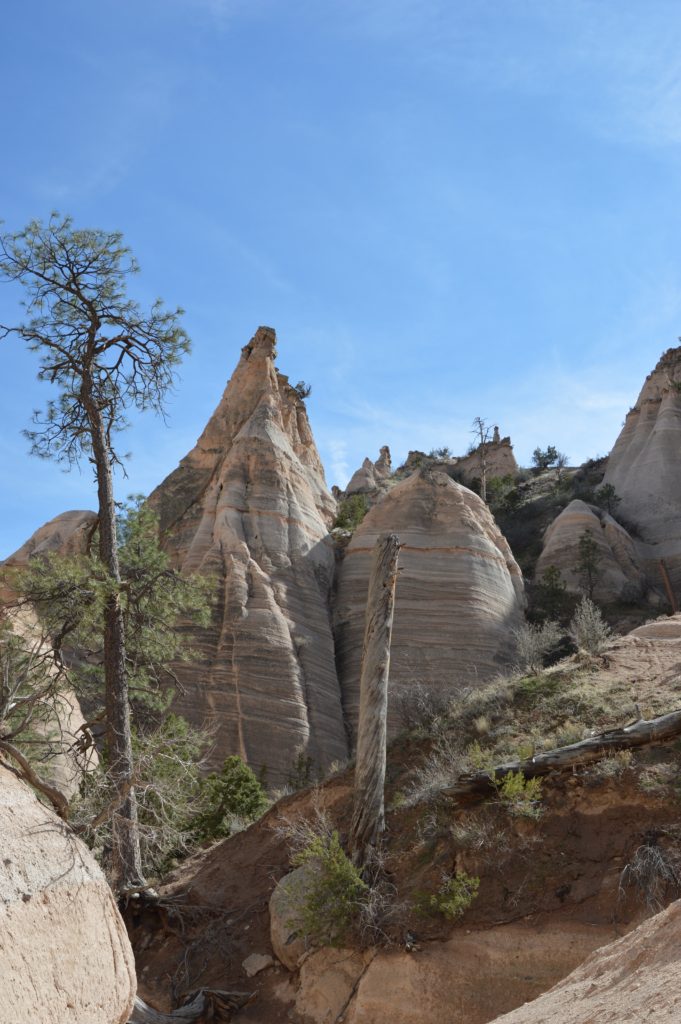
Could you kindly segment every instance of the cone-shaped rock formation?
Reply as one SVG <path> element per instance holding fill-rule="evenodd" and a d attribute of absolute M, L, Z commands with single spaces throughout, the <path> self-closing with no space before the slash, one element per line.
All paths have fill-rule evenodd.
<path fill-rule="evenodd" d="M 176 709 L 195 723 L 210 722 L 215 730 L 215 760 L 237 752 L 256 768 L 267 768 L 269 782 L 285 777 L 299 748 L 321 768 L 346 755 L 346 742 L 334 656 L 329 607 L 335 555 L 327 532 L 336 505 L 327 488 L 302 398 L 274 366 L 275 331 L 262 326 L 242 352 L 241 358 L 217 408 L 196 445 L 149 499 L 160 515 L 163 541 L 175 564 L 184 571 L 209 574 L 215 577 L 216 604 L 211 627 L 194 634 L 201 661 L 177 666 L 181 684 Z"/>
<path fill-rule="evenodd" d="M 536 579 L 541 579 L 543 573 L 552 565 L 558 568 L 569 592 L 578 594 L 584 587 L 579 571 L 580 557 L 580 540 L 585 532 L 589 532 L 596 546 L 597 559 L 593 597 L 598 602 L 633 601 L 641 599 L 648 589 L 646 577 L 637 554 L 634 542 L 625 529 L 603 510 L 579 500 L 573 500 L 550 525 L 545 534 L 543 548 L 536 569 Z"/>
<path fill-rule="evenodd" d="M 681 346 L 664 353 L 655 369 L 647 378 L 635 405 L 630 411 L 608 461 L 604 482 L 613 486 L 622 500 L 617 512 L 637 526 L 641 538 L 637 545 L 650 580 L 657 588 L 661 587 L 659 561 L 664 560 L 678 599 L 681 599 Z"/>
<path fill-rule="evenodd" d="M 378 536 L 387 531 L 396 532 L 402 544 L 392 640 L 390 676 L 390 692 L 415 682 L 452 691 L 481 682 L 495 674 L 511 656 L 512 628 L 522 622 L 524 595 L 521 573 L 490 512 L 478 496 L 438 470 L 421 469 L 394 487 L 366 516 L 349 543 L 340 571 L 335 608 L 338 665 L 345 710 L 352 729 L 356 727 L 364 617 L 372 552 Z M 393 702 L 391 723 L 397 725 Z"/>
<path fill-rule="evenodd" d="M 89 542 L 97 524 L 97 514 L 91 511 L 72 510 L 61 513 L 36 530 L 26 542 L 10 556 L 6 560 L 4 564 L 19 567 L 27 565 L 30 558 L 53 552 L 60 555 L 67 556 L 82 554 L 88 549 Z"/>

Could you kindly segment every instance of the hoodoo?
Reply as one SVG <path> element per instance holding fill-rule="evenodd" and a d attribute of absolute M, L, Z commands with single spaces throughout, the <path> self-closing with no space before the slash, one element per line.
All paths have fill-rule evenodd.
<path fill-rule="evenodd" d="M 582 593 L 583 583 L 579 575 L 580 541 L 586 532 L 596 544 L 598 566 L 593 593 L 594 599 L 599 602 L 628 601 L 640 600 L 647 592 L 648 586 L 634 542 L 625 529 L 610 515 L 602 509 L 575 499 L 560 513 L 547 529 L 535 575 L 538 580 L 551 565 L 558 568 L 569 592 L 576 594 Z"/>
<path fill-rule="evenodd" d="M 522 576 L 508 545 L 484 502 L 475 494 L 438 470 L 420 469 L 393 488 L 366 516 L 350 541 L 340 571 L 335 609 L 338 664 L 345 710 L 352 728 L 356 725 L 359 695 L 359 670 L 367 590 L 372 550 L 379 535 L 390 530 L 398 534 L 402 546 L 392 640 L 390 683 L 392 691 L 413 683 L 453 690 L 483 682 L 499 671 L 512 655 L 512 629 L 521 623 L 524 600 Z"/>
<path fill-rule="evenodd" d="M 194 634 L 201 660 L 176 666 L 180 682 L 177 710 L 192 721 L 213 725 L 216 761 L 237 752 L 256 768 L 267 769 L 269 782 L 285 778 L 299 749 L 320 768 L 346 756 L 346 742 L 334 656 L 329 607 L 335 556 L 328 532 L 336 503 L 327 488 L 302 397 L 275 368 L 275 331 L 262 326 L 242 351 L 241 358 L 219 404 L 193 450 L 153 493 L 149 499 L 160 515 L 163 542 L 175 565 L 185 571 L 206 573 L 214 578 L 216 602 L 211 626 Z"/>
<path fill-rule="evenodd" d="M 661 590 L 662 584 L 660 561 L 664 563 L 678 600 L 681 596 L 681 346 L 665 352 L 654 370 L 647 378 L 635 405 L 629 412 L 609 459 L 604 482 L 612 485 L 622 500 L 617 512 L 638 529 L 637 548 L 651 583 Z"/>

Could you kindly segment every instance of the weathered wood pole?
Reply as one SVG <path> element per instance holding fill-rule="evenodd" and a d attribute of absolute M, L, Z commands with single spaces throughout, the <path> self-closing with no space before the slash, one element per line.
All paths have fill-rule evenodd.
<path fill-rule="evenodd" d="M 384 792 L 386 761 L 387 712 L 390 651 L 399 547 L 399 539 L 394 533 L 380 536 L 375 547 L 368 593 L 360 682 L 360 704 L 356 758 L 353 817 L 351 826 L 350 847 L 354 863 L 365 867 L 370 847 L 374 846 L 385 825 Z"/>

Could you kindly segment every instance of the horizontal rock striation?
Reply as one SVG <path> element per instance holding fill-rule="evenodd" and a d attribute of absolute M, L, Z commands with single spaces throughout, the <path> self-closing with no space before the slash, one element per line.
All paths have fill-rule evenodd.
<path fill-rule="evenodd" d="M 609 457 L 604 483 L 613 485 L 622 500 L 618 510 L 625 519 L 635 524 L 640 535 L 637 546 L 650 582 L 661 590 L 660 559 L 664 561 L 679 602 L 681 602 L 681 346 L 664 353 L 653 372 L 647 378 L 635 405 L 627 415 L 624 426 Z"/>
<path fill-rule="evenodd" d="M 645 573 L 637 553 L 635 543 L 624 528 L 603 510 L 576 499 L 569 504 L 550 525 L 545 534 L 542 551 L 536 567 L 536 579 L 540 580 L 544 572 L 551 566 L 558 568 L 569 593 L 581 593 L 582 581 L 579 574 L 580 540 L 585 532 L 590 534 L 596 544 L 598 561 L 593 596 L 597 602 L 637 601 L 649 590 Z"/>
<path fill-rule="evenodd" d="M 452 480 L 446 473 L 422 468 L 395 486 L 367 515 L 352 537 L 339 572 L 335 609 L 337 661 L 345 711 L 352 730 L 356 725 L 359 703 L 359 679 L 368 583 L 374 545 L 381 534 L 394 531 L 401 543 L 391 652 L 390 685 L 392 693 L 414 682 L 451 691 L 484 682 L 499 671 L 512 655 L 512 631 L 523 619 L 524 593 L 521 573 L 487 506 L 474 493 Z M 398 722 L 394 701 L 389 715 L 393 728 Z"/>
<path fill-rule="evenodd" d="M 38 802 L 33 793 L 0 762 L 0 835 L 2 839 L 2 863 L 0 871 L 0 1024 L 18 1024 L 22 1022 L 54 1022 L 74 1024 L 125 1024 L 132 1008 L 136 987 L 134 960 L 127 934 L 107 882 L 89 850 L 54 813 Z"/>
<path fill-rule="evenodd" d="M 302 398 L 274 366 L 275 332 L 263 326 L 243 349 L 241 358 L 217 408 L 196 445 L 149 498 L 159 514 L 164 546 L 179 569 L 210 575 L 215 581 L 215 610 L 210 628 L 192 631 L 192 643 L 201 658 L 196 662 L 178 665 L 178 711 L 196 723 L 207 723 L 215 732 L 214 760 L 237 752 L 256 768 L 267 769 L 269 782 L 285 779 L 299 749 L 320 768 L 346 756 L 346 742 L 334 656 L 329 607 L 336 553 L 327 533 L 336 504 L 327 488 Z"/>

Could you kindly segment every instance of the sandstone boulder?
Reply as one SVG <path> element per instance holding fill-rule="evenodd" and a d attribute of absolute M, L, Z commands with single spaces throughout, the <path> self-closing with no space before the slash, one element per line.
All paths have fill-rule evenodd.
<path fill-rule="evenodd" d="M 664 561 L 677 597 L 681 600 L 681 346 L 664 353 L 653 372 L 649 375 L 635 404 L 628 414 L 608 461 L 604 482 L 613 486 L 622 500 L 618 511 L 638 528 L 641 538 L 637 546 L 651 584 L 661 586 L 659 561 Z"/>
<path fill-rule="evenodd" d="M 288 873 L 276 885 L 269 900 L 270 938 L 273 951 L 280 962 L 290 970 L 295 970 L 302 958 L 309 949 L 304 933 L 301 912 L 301 906 L 306 890 L 314 879 L 317 871 L 314 863 L 306 862 Z"/>
<path fill-rule="evenodd" d="M 0 1024 L 54 1024 L 126 1024 L 132 1007 L 136 986 L 133 955 L 124 926 L 107 883 L 88 849 L 0 761 L 0 835 L 2 839 L 2 861 L 0 868 Z"/>
<path fill-rule="evenodd" d="M 335 665 L 329 606 L 336 553 L 327 532 L 337 506 L 327 488 L 303 400 L 274 365 L 275 331 L 262 327 L 242 351 L 241 358 L 217 408 L 193 450 L 149 498 L 159 513 L 163 542 L 175 565 L 184 571 L 205 573 L 214 579 L 216 603 L 212 626 L 193 634 L 200 661 L 176 666 L 180 684 L 176 710 L 195 723 L 209 723 L 215 731 L 214 761 L 236 752 L 257 769 L 267 769 L 269 783 L 286 778 L 300 749 L 320 768 L 346 756 L 346 741 Z"/>
<path fill-rule="evenodd" d="M 351 539 L 340 568 L 335 609 L 338 666 L 345 710 L 351 725 L 355 726 L 359 703 L 359 681 L 366 600 L 373 548 L 379 535 L 388 531 L 398 534 L 401 545 L 391 652 L 390 682 L 391 692 L 416 682 L 451 691 L 484 682 L 503 668 L 512 655 L 511 631 L 523 619 L 524 595 L 521 573 L 488 508 L 477 495 L 438 470 L 420 469 L 392 488 L 384 498 L 369 511 Z M 390 715 L 396 725 L 395 710 Z"/>
<path fill-rule="evenodd" d="M 590 534 L 597 546 L 599 558 L 594 596 L 597 602 L 637 601 L 649 590 L 645 573 L 637 553 L 635 543 L 624 528 L 603 510 L 579 500 L 573 500 L 557 517 L 546 531 L 542 551 L 536 567 L 536 577 L 538 581 L 549 566 L 558 568 L 569 592 L 574 594 L 581 592 L 581 582 L 578 571 L 580 557 L 579 540 L 586 531 Z"/>
<path fill-rule="evenodd" d="M 566 1024 L 667 1024 L 681 1018 L 681 904 L 676 902 L 624 937 L 597 950 L 563 981 L 534 1001 L 496 1019 L 493 1024 L 545 1024 L 550 1021 Z"/>

